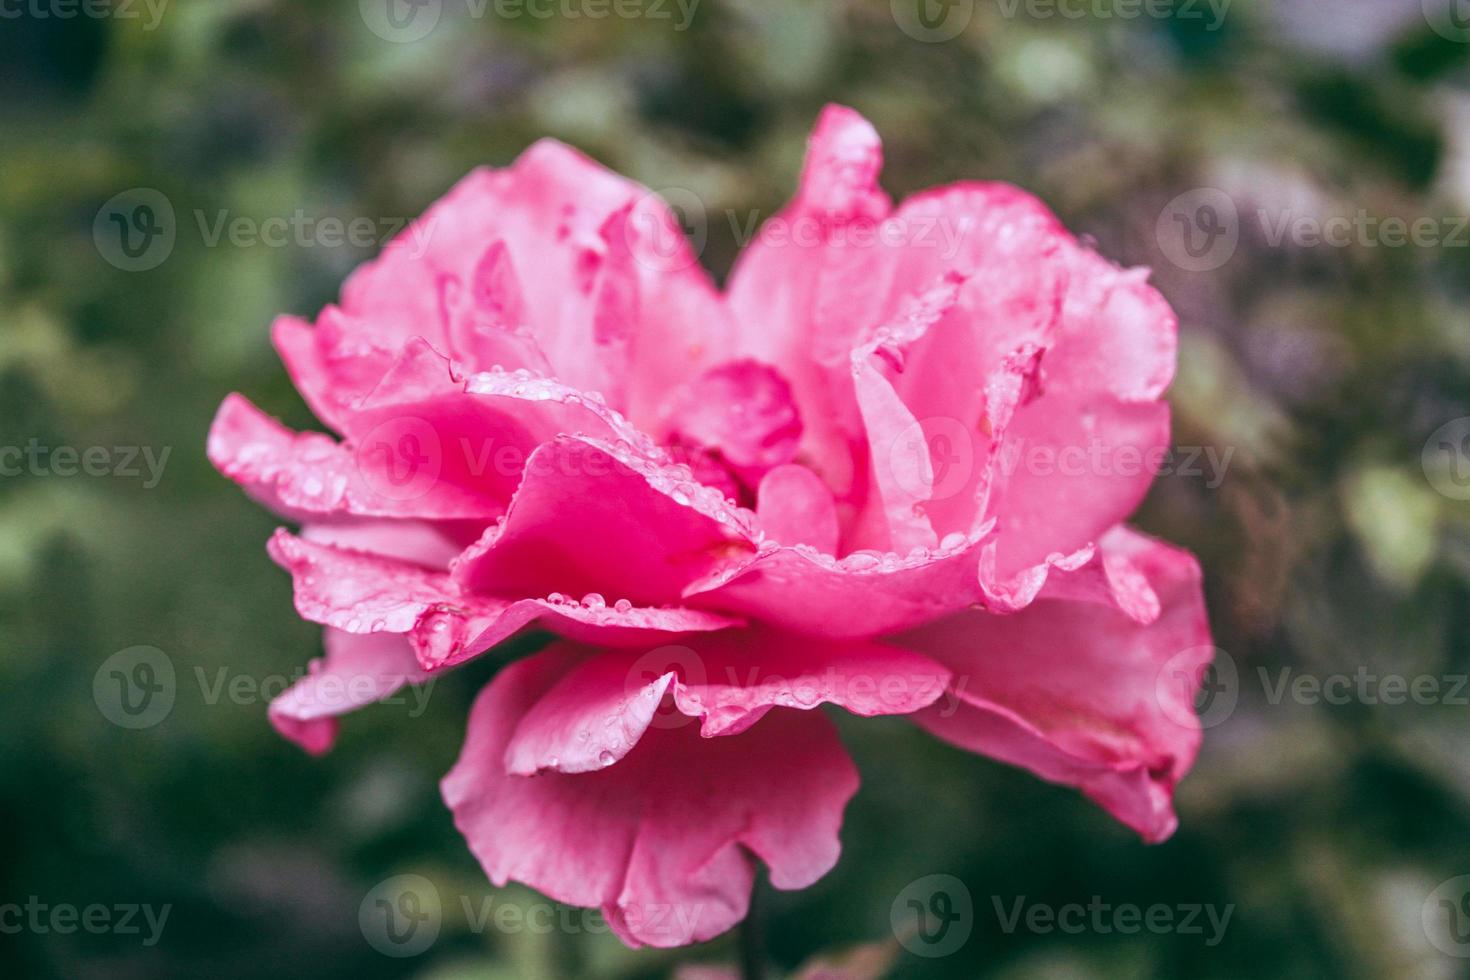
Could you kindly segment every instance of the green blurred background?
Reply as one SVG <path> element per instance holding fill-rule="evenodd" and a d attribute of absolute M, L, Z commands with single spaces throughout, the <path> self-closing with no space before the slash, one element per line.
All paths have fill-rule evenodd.
<path fill-rule="evenodd" d="M 764 926 L 774 971 L 867 943 L 898 977 L 1456 977 L 1470 972 L 1470 794 L 1470 621 L 1470 402 L 1470 231 L 1470 106 L 1470 12 L 1429 0 L 1245 0 L 1144 5 L 1124 0 L 761 3 L 750 0 L 646 1 L 596 19 L 597 0 L 524 8 L 443 0 L 425 38 L 384 28 L 384 1 L 134 0 L 66 18 L 67 0 L 0 0 L 0 446 L 101 447 L 170 452 L 161 474 L 0 476 L 0 903 L 170 907 L 161 936 L 27 928 L 0 935 L 0 974 L 8 977 L 639 978 L 736 958 L 731 938 L 692 950 L 632 952 L 588 929 L 477 929 L 461 902 L 538 903 L 529 891 L 491 889 L 453 828 L 435 786 L 458 752 L 468 706 L 488 669 L 442 678 L 422 717 L 388 705 L 352 717 L 333 756 L 315 762 L 272 734 L 261 695 L 319 653 L 319 631 L 292 615 L 288 582 L 262 550 L 275 522 L 206 465 L 204 435 L 219 399 L 237 389 L 296 427 L 314 426 L 267 342 L 273 314 L 316 312 L 374 247 L 333 246 L 320 235 L 277 245 L 209 239 L 217 219 L 411 218 L 476 164 L 504 164 L 538 136 L 556 135 L 653 188 L 679 188 L 716 276 L 726 273 L 739 243 L 727 215 L 771 214 L 793 189 L 807 129 L 828 100 L 857 106 L 883 134 L 894 195 L 969 176 L 1019 182 L 1120 263 L 1149 265 L 1183 320 L 1175 443 L 1231 454 L 1227 471 L 1161 477 L 1137 523 L 1200 554 L 1219 646 L 1228 652 L 1200 761 L 1177 795 L 1183 826 L 1168 844 L 1148 848 L 1075 793 L 943 746 L 899 722 L 841 723 L 864 774 L 837 869 L 809 892 L 768 895 Z M 399 873 L 428 878 L 444 901 L 439 939 L 414 958 L 384 956 L 359 926 L 363 896 Z M 1233 909 L 1221 942 L 1185 930 L 1005 929 L 1002 915 L 1024 904 Z M 917 956 L 895 943 L 889 910 L 908 884 L 933 873 L 958 877 L 973 909 L 967 941 L 945 957 Z M 93 685 L 109 656 L 141 644 L 159 649 L 177 674 L 171 711 L 140 729 L 109 722 Z M 108 245 L 106 205 L 121 193 L 132 216 L 142 187 L 172 209 L 173 248 L 133 260 Z M 1390 704 L 1357 681 L 1343 704 L 1275 692 L 1280 679 L 1363 676 L 1436 679 L 1434 703 Z M 1382 230 L 1325 246 L 1277 222 L 1355 215 L 1432 219 L 1440 240 L 1394 245 Z M 1171 205 L 1197 218 L 1200 192 L 1238 208 L 1234 253 L 1181 259 Z"/>

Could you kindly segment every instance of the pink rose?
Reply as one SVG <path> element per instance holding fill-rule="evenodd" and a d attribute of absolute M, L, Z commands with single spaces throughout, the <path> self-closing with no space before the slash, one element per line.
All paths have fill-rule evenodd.
<path fill-rule="evenodd" d="M 560 639 L 500 671 L 477 699 L 461 758 L 442 785 L 458 826 L 495 884 L 517 879 L 569 904 L 599 907 L 626 943 L 671 946 L 712 938 L 745 916 L 758 858 L 778 889 L 810 886 L 836 863 L 841 815 L 859 780 L 820 704 L 865 716 L 901 713 L 940 738 L 1076 787 L 1151 842 L 1175 830 L 1172 792 L 1200 745 L 1192 698 L 1211 651 L 1196 562 L 1186 553 L 1126 528 L 1168 444 L 1176 319 L 1141 270 L 1121 270 L 1080 243 L 1035 199 L 1006 184 L 964 183 L 927 191 L 895 207 L 877 185 L 881 153 L 875 129 L 852 110 L 831 106 L 816 125 L 797 196 L 744 251 L 723 294 L 706 277 L 670 212 L 658 198 L 556 142 L 538 142 L 508 169 L 475 171 L 348 283 L 315 323 L 281 317 L 273 340 L 314 413 L 341 438 L 288 431 L 236 394 L 223 403 L 208 441 L 213 464 L 302 532 L 278 531 L 269 552 L 293 575 L 297 612 L 326 627 L 326 657 L 269 709 L 276 728 L 314 753 L 331 747 L 339 715 L 477 656 L 532 625 Z"/>

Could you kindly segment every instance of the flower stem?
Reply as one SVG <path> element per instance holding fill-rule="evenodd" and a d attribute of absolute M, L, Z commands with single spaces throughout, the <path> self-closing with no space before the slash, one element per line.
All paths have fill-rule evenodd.
<path fill-rule="evenodd" d="M 765 926 L 766 902 L 764 875 L 758 871 L 753 887 L 748 913 L 740 928 L 739 939 L 740 968 L 742 980 L 766 980 L 767 970 L 765 939 Z"/>

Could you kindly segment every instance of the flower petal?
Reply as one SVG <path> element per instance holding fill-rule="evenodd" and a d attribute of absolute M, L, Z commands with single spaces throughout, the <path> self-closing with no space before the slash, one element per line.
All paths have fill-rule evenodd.
<path fill-rule="evenodd" d="M 571 638 L 611 646 L 644 645 L 684 633 L 725 629 L 743 623 L 739 618 L 696 610 L 634 607 L 631 603 L 575 602 L 560 596 L 509 599 L 465 593 L 446 573 L 379 555 L 351 551 L 300 538 L 280 530 L 269 544 L 272 557 L 292 574 L 296 609 L 303 618 L 351 633 L 409 634 L 421 666 L 431 671 L 461 664 L 534 624 Z"/>
<path fill-rule="evenodd" d="M 918 549 L 905 556 L 861 550 L 838 559 L 805 545 L 764 549 L 752 557 L 735 559 L 684 590 L 689 605 L 741 615 L 801 634 L 837 639 L 883 636 L 965 608 L 984 599 L 976 573 L 982 546 L 992 527 L 986 524 L 969 535 L 955 533 L 942 540 L 937 549 Z"/>
<path fill-rule="evenodd" d="M 861 328 L 875 321 L 863 318 L 871 249 L 845 249 L 837 246 L 854 229 L 871 231 L 887 215 L 891 202 L 876 184 L 881 164 L 881 144 L 875 129 L 854 110 L 834 105 L 825 108 L 811 135 L 798 193 L 782 212 L 765 223 L 755 240 L 743 251 L 731 274 L 727 299 L 738 323 L 760 326 L 740 333 L 740 352 L 774 366 L 791 382 L 804 426 L 802 457 L 842 497 L 853 488 L 852 435 L 841 427 L 844 405 L 832 378 L 834 364 L 838 375 L 847 370 L 845 358 Z"/>
<path fill-rule="evenodd" d="M 842 810 L 857 788 L 857 774 L 828 721 L 817 712 L 777 712 L 736 737 L 706 740 L 690 729 L 651 730 L 619 764 L 598 772 L 577 774 L 545 773 L 532 778 L 510 775 L 503 764 L 506 747 L 520 719 L 581 656 L 575 652 L 553 648 L 507 667 L 483 690 L 473 710 L 462 756 L 441 784 L 458 827 L 495 885 L 516 879 L 570 905 L 600 906 L 613 930 L 629 945 L 675 946 L 707 940 L 729 929 L 746 915 L 758 857 L 768 866 L 771 883 L 782 890 L 807 887 L 825 874 L 837 860 Z"/>
<path fill-rule="evenodd" d="M 657 400 L 713 357 L 724 357 L 733 335 L 728 314 L 665 203 L 640 186 L 609 171 L 567 146 L 543 139 L 503 170 L 480 169 L 467 176 L 385 247 L 380 257 L 358 268 L 344 285 L 340 307 L 328 307 L 314 327 L 295 320 L 277 326 L 277 347 L 318 417 L 335 427 L 346 421 L 354 404 L 374 388 L 405 343 L 419 335 L 476 371 L 499 367 L 551 373 L 571 387 L 613 395 L 626 388 L 630 404 L 651 416 Z M 606 346 L 609 317 L 623 320 L 624 356 L 610 358 Z"/>
<path fill-rule="evenodd" d="M 767 471 L 792 461 L 803 429 L 788 382 L 771 366 L 752 360 L 727 361 L 696 378 L 682 388 L 671 411 L 670 442 L 704 448 L 715 454 L 749 487 L 756 487 Z"/>
<path fill-rule="evenodd" d="M 786 545 L 806 544 L 823 553 L 836 555 L 839 538 L 839 523 L 833 495 L 818 476 L 809 469 L 798 464 L 788 464 L 773 469 L 760 481 L 757 497 L 757 513 L 760 527 L 767 539 Z"/>
<path fill-rule="evenodd" d="M 806 710 L 833 703 L 861 716 L 910 714 L 935 702 L 951 678 L 948 669 L 922 655 L 896 647 L 866 642 L 826 643 L 755 628 L 690 636 L 656 649 L 595 652 L 568 672 L 524 716 L 507 748 L 506 766 L 516 776 L 549 770 L 571 773 L 603 769 L 625 756 L 652 725 L 657 728 L 681 727 L 691 719 L 702 719 L 701 734 L 706 737 L 738 735 L 776 706 Z M 668 713 L 659 711 L 666 693 L 670 696 Z"/>
<path fill-rule="evenodd" d="M 324 633 L 326 656 L 309 664 L 309 673 L 272 701 L 267 715 L 278 731 L 314 756 L 330 751 L 338 731 L 338 716 L 389 697 L 408 685 L 432 684 L 429 674 L 420 667 L 406 638 L 386 633 L 359 635 L 328 628 Z"/>
<path fill-rule="evenodd" d="M 910 631 L 895 640 L 950 666 L 956 678 L 950 685 L 958 706 L 932 707 L 914 715 L 917 723 L 949 742 L 1028 769 L 1049 780 L 1077 787 L 1149 841 L 1165 840 L 1178 824 L 1171 803 L 1173 787 L 1193 763 L 1201 739 L 1193 709 L 1194 686 L 1169 682 L 1166 669 L 1185 671 L 1195 684 L 1213 652 L 1196 563 L 1187 553 L 1136 535 L 1127 540 L 1131 560 L 1157 594 L 1163 612 L 1148 626 L 1100 603 L 1043 599 L 1011 617 L 968 612 Z"/>
<path fill-rule="evenodd" d="M 442 483 L 474 489 L 498 501 L 507 502 L 520 484 L 528 458 L 537 447 L 563 433 L 582 432 L 627 443 L 650 455 L 657 452 L 650 440 L 595 395 L 528 372 L 489 371 L 464 376 L 458 365 L 418 337 L 408 342 L 392 367 L 371 394 L 363 399 L 348 424 L 348 434 L 358 446 L 357 456 L 370 458 L 403 485 L 402 493 L 427 492 Z"/>
<path fill-rule="evenodd" d="M 455 563 L 454 578 L 468 591 L 487 594 L 606 593 L 646 604 L 676 603 L 685 587 L 731 557 L 754 552 L 754 515 L 727 502 L 720 492 L 693 482 L 687 468 L 663 463 L 661 458 L 586 437 L 566 436 L 540 447 L 528 462 L 525 478 L 511 503 L 503 524 L 492 528 Z"/>
<path fill-rule="evenodd" d="M 396 481 L 374 456 L 354 451 L 321 433 L 293 433 L 235 393 L 224 400 L 209 431 L 207 457 L 222 474 L 241 485 L 251 497 L 281 516 L 298 521 L 368 517 L 411 517 L 433 520 L 492 519 L 503 513 L 504 504 L 468 485 L 436 480 L 416 486 Z"/>

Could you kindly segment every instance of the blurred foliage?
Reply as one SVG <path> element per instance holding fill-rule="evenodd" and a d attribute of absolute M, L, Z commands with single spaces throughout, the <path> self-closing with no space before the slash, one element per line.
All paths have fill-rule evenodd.
<path fill-rule="evenodd" d="M 372 249 L 212 245 L 195 215 L 412 217 L 474 165 L 505 163 L 538 136 L 559 136 L 651 187 L 692 190 L 714 215 L 771 213 L 792 189 L 807 127 L 828 100 L 857 106 L 883 133 L 894 194 L 967 177 L 1012 180 L 1035 192 L 1115 260 L 1149 267 L 1182 316 L 1181 368 L 1173 396 L 1178 445 L 1235 451 L 1223 482 L 1180 473 L 1160 479 L 1137 523 L 1201 555 L 1218 642 L 1238 669 L 1239 700 L 1180 789 L 1181 831 L 1165 846 L 1147 848 L 1076 794 L 941 745 L 894 720 L 842 725 L 866 780 L 848 815 L 843 862 L 812 890 L 768 896 L 769 953 L 782 969 L 841 956 L 884 962 L 892 897 L 923 874 L 955 874 L 975 897 L 976 931 L 960 953 L 937 959 L 900 956 L 897 977 L 1448 977 L 1465 974 L 1426 941 L 1420 906 L 1437 883 L 1470 871 L 1470 716 L 1463 705 L 1273 703 L 1261 673 L 1458 675 L 1470 667 L 1470 505 L 1435 491 L 1420 467 L 1429 433 L 1470 411 L 1470 248 L 1276 243 L 1251 219 L 1231 260 L 1212 272 L 1184 272 L 1161 253 L 1155 222 L 1167 201 L 1198 186 L 1222 188 L 1248 213 L 1457 217 L 1470 213 L 1470 46 L 1433 31 L 1417 0 L 1236 0 L 1216 30 L 1200 19 L 1109 16 L 1105 1 L 1084 19 L 1005 14 L 1015 4 L 978 0 L 966 30 L 942 44 L 908 37 L 887 2 L 700 0 L 685 32 L 672 20 L 472 17 L 454 0 L 428 39 L 392 44 L 370 31 L 354 0 L 175 0 L 152 30 L 144 3 L 137 19 L 22 15 L 0 25 L 0 444 L 171 448 L 164 478 L 0 477 L 0 901 L 172 904 L 162 941 L 148 949 L 136 937 L 23 933 L 0 940 L 0 973 L 20 977 L 366 977 L 663 976 L 688 961 L 734 962 L 731 939 L 690 951 L 630 953 L 608 935 L 477 932 L 449 899 L 440 941 L 417 959 L 390 960 L 363 942 L 357 906 L 373 884 L 402 871 L 428 876 L 445 896 L 532 902 L 523 890 L 492 890 L 454 830 L 435 786 L 454 758 L 482 669 L 444 677 L 423 718 L 386 705 L 354 716 L 329 762 L 313 761 L 272 735 L 261 703 L 210 702 L 200 678 L 287 678 L 319 651 L 319 631 L 291 615 L 288 583 L 262 553 L 274 521 L 209 469 L 201 451 L 212 412 L 226 391 L 242 390 L 295 426 L 313 425 L 268 345 L 275 312 L 314 313 Z M 1198 935 L 1005 933 L 991 901 L 1234 904 L 1224 942 L 1209 948 Z M 109 724 L 90 695 L 99 664 L 138 643 L 165 650 L 178 671 L 178 700 L 165 722 L 139 731 Z M 179 216 L 176 248 L 159 268 L 130 274 L 105 261 L 93 241 L 93 217 L 112 196 L 138 186 L 162 191 Z M 739 245 L 729 222 L 710 220 L 704 261 L 723 276 Z"/>

